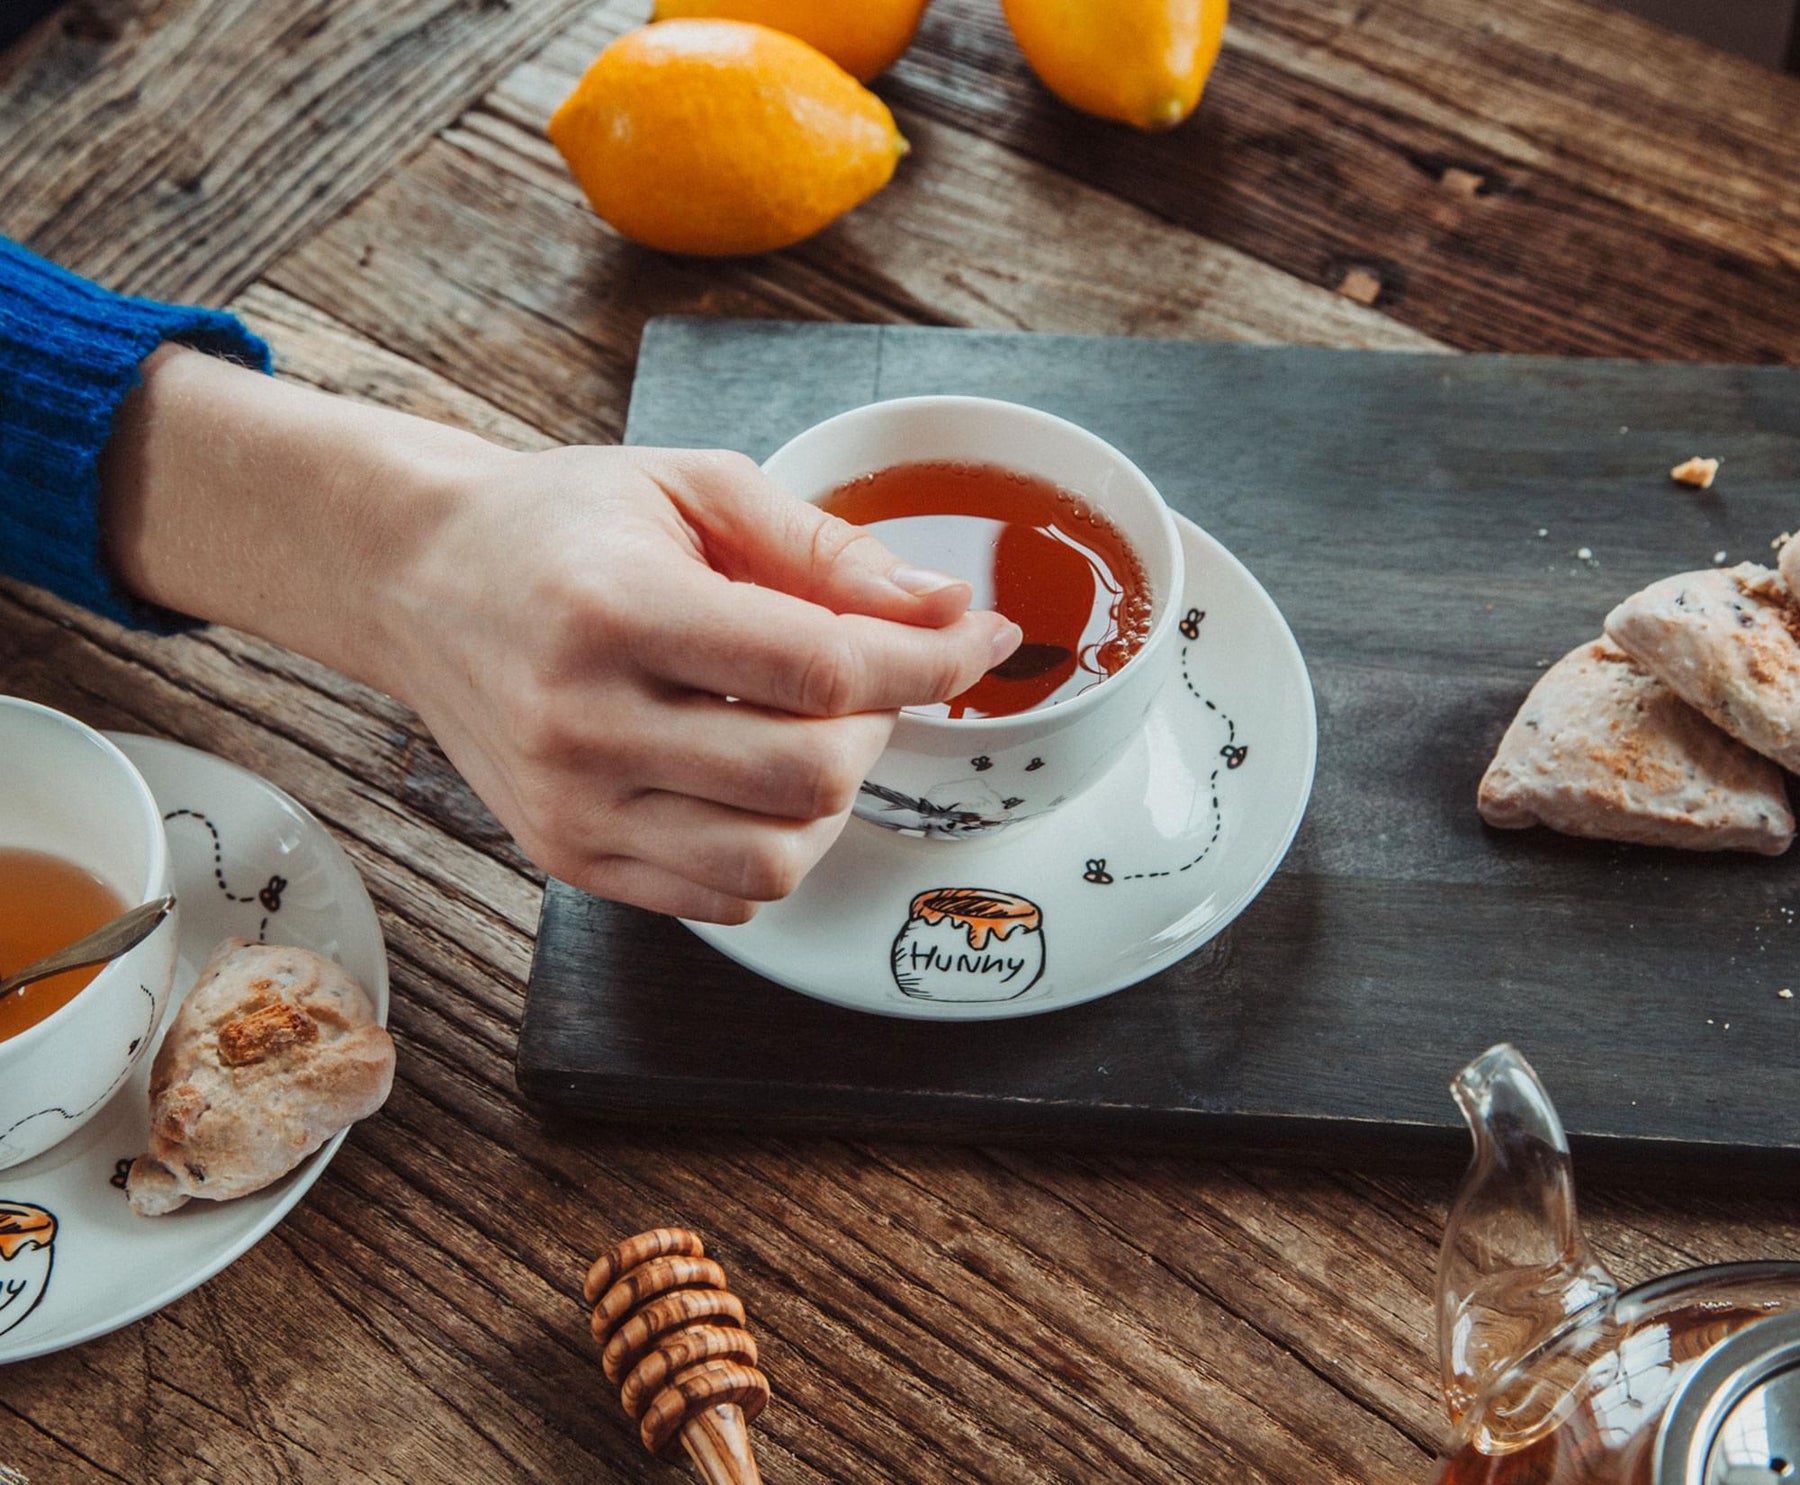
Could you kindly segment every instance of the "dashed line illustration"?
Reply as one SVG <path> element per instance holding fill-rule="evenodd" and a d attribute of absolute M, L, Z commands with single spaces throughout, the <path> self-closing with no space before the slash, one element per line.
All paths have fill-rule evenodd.
<path fill-rule="evenodd" d="M 1198 638 L 1205 613 L 1197 608 L 1188 611 L 1179 625 L 1180 631 L 1191 643 L 1183 645 L 1180 654 L 1181 680 L 1188 693 L 1225 726 L 1226 740 L 1216 756 L 1222 761 L 1210 771 L 1205 787 L 1212 815 L 1212 828 L 1202 848 L 1190 859 L 1171 867 L 1130 872 L 1114 872 L 1103 857 L 1088 858 L 1084 864 L 1083 881 L 1096 885 L 1168 878 L 1190 871 L 1206 860 L 1222 837 L 1224 817 L 1218 782 L 1222 773 L 1239 769 L 1247 762 L 1250 750 L 1248 743 L 1239 743 L 1234 720 L 1198 688 L 1190 671 L 1189 660 L 1192 642 Z"/>
<path fill-rule="evenodd" d="M 266 912 L 259 924 L 258 941 L 265 942 L 269 917 L 280 911 L 283 893 L 289 884 L 280 874 L 272 874 L 261 888 L 251 894 L 241 894 L 233 891 L 227 881 L 223 869 L 223 847 L 218 829 L 205 814 L 197 810 L 182 808 L 164 813 L 164 823 L 173 823 L 182 819 L 192 819 L 204 826 L 211 838 L 214 876 L 217 886 L 226 899 L 235 903 L 260 905 Z"/>

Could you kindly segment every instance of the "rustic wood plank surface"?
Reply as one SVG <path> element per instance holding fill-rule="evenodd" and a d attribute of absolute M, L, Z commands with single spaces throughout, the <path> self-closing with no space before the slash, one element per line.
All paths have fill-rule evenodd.
<path fill-rule="evenodd" d="M 1578 1 L 1239 0 L 1220 69 L 1193 124 L 1153 139 L 1073 116 L 1036 88 L 987 0 L 935 0 L 918 44 L 882 85 L 916 147 L 891 189 L 807 245 L 763 260 L 686 265 L 626 246 L 591 217 L 539 134 L 549 109 L 604 40 L 644 17 L 645 0 L 75 0 L 0 61 L 0 230 L 124 289 L 232 304 L 273 340 L 283 375 L 466 424 L 516 446 L 618 437 L 643 321 L 670 311 L 1280 342 L 1800 362 L 1800 85 Z M 675 1481 L 679 1471 L 645 1461 L 603 1384 L 575 1292 L 591 1252 L 625 1231 L 675 1221 L 710 1233 L 752 1315 L 778 1397 L 757 1429 L 770 1481 L 1419 1481 L 1443 1438 L 1430 1357 L 1429 1275 L 1449 1189 L 1440 1177 L 1277 1173 L 1180 1160 L 632 1133 L 542 1122 L 521 1104 L 510 1067 L 542 883 L 401 707 L 264 643 L 217 631 L 163 641 L 125 634 L 29 588 L 0 585 L 0 686 L 108 725 L 173 736 L 250 766 L 311 805 L 352 855 L 380 909 L 394 971 L 397 1087 L 287 1222 L 217 1279 L 148 1320 L 66 1354 L 0 1371 L 0 1480 L 56 1481 Z M 1800 1200 L 1590 1184 L 1588 1222 L 1602 1257 L 1624 1277 L 1800 1247 Z M 1335 292 L 1360 268 L 1375 286 L 1372 307 Z"/>

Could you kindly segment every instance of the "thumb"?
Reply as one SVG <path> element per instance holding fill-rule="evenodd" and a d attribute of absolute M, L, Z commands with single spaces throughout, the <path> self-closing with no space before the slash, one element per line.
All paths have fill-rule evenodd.
<path fill-rule="evenodd" d="M 752 461 L 735 454 L 676 455 L 671 493 L 702 538 L 709 563 L 734 580 L 746 580 L 799 597 L 842 614 L 859 614 L 938 629 L 953 623 L 967 611 L 973 594 L 970 584 L 952 575 L 908 564 L 868 531 L 781 491 Z"/>

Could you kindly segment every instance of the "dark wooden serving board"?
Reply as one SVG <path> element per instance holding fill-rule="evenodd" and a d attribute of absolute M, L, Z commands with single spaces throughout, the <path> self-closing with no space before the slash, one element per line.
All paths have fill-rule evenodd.
<path fill-rule="evenodd" d="M 1715 558 L 1770 560 L 1770 538 L 1800 524 L 1800 372 L 1782 369 L 1389 354 L 896 328 L 663 320 L 647 331 L 629 420 L 633 443 L 730 446 L 760 458 L 808 424 L 868 400 L 931 392 L 977 393 L 1031 403 L 1085 424 L 1136 459 L 1170 500 L 1245 560 L 1288 615 L 1311 669 L 1320 711 L 1319 768 L 1311 809 L 1290 857 L 1260 898 L 1225 935 L 1152 981 L 1087 1006 L 1024 1020 L 973 1025 L 903 1022 L 827 1007 L 757 979 L 667 920 L 589 899 L 555 882 L 547 892 L 517 1065 L 522 1089 L 541 1104 L 617 1120 L 981 1142 L 1044 1138 L 1355 1164 L 1461 1154 L 1467 1147 L 1444 1086 L 1463 1061 L 1502 1038 L 1517 1042 L 1544 1075 L 1587 1162 L 1682 1164 L 1735 1178 L 1791 1180 L 1800 1166 L 1800 858 L 1711 857 L 1487 830 L 1474 812 L 1475 784 L 1505 725 L 1545 663 L 1595 635 L 1612 604 L 1646 582 Z M 1726 460 L 1712 492 L 1674 486 L 1666 471 L 1696 452 Z"/>

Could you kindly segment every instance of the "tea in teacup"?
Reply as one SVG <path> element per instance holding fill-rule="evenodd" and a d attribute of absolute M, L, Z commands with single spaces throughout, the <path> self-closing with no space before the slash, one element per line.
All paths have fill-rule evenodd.
<path fill-rule="evenodd" d="M 996 609 L 1025 632 L 1014 655 L 948 702 L 912 710 L 959 719 L 1008 716 L 1068 700 L 1113 675 L 1141 648 L 1150 631 L 1154 607 L 1144 566 L 1112 521 L 1077 495 L 1043 479 L 988 464 L 938 461 L 901 464 L 843 483 L 819 501 L 823 508 L 870 531 L 908 563 L 953 574 L 974 586 L 974 607 Z"/>
<path fill-rule="evenodd" d="M 11 974 L 64 947 L 117 917 L 127 907 L 116 892 L 83 867 L 44 852 L 0 847 L 0 977 Z M 0 996 L 0 1041 L 18 1035 L 61 1008 L 97 976 L 103 966 L 96 965 L 63 972 Z"/>
<path fill-rule="evenodd" d="M 763 467 L 777 486 L 871 529 L 912 565 L 943 570 L 972 581 L 976 603 L 999 608 L 1025 630 L 1019 652 L 946 705 L 903 711 L 859 795 L 855 813 L 874 825 L 963 841 L 1047 814 L 1077 797 L 1109 768 L 1135 736 L 1170 671 L 1186 585 L 1183 546 L 1173 515 L 1148 477 L 1121 452 L 1087 430 L 1038 409 L 984 398 L 926 395 L 876 402 L 838 414 L 791 438 Z M 965 521 L 973 540 L 939 534 Z"/>

